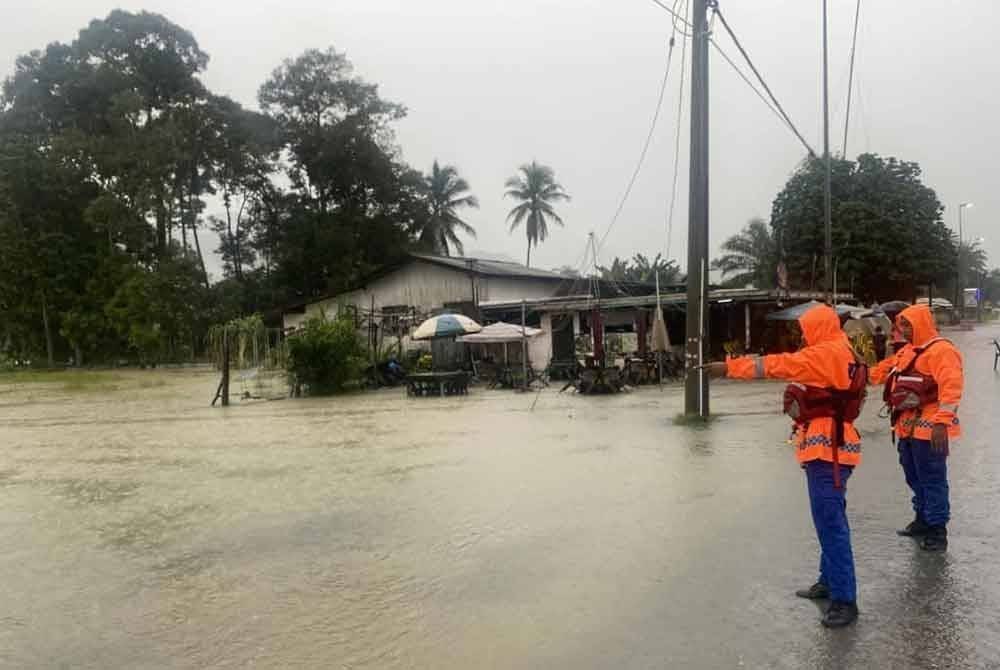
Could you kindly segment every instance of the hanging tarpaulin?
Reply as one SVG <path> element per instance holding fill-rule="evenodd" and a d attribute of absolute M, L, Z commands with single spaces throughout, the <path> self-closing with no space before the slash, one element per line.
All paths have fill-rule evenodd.
<path fill-rule="evenodd" d="M 663 315 L 662 308 L 657 305 L 655 319 L 653 325 L 653 339 L 652 350 L 655 352 L 667 352 L 671 351 L 671 346 Z"/>
<path fill-rule="evenodd" d="M 603 367 L 605 358 L 604 353 L 603 325 L 599 308 L 594 308 L 591 313 L 591 327 L 593 342 L 594 357 L 599 366 Z"/>

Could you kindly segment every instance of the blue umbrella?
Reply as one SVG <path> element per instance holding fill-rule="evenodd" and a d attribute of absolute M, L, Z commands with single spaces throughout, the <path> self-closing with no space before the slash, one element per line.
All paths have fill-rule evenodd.
<path fill-rule="evenodd" d="M 463 315 L 457 314 L 445 314 L 432 317 L 420 324 L 411 337 L 416 340 L 444 338 L 481 332 L 482 328 L 477 322 Z"/>

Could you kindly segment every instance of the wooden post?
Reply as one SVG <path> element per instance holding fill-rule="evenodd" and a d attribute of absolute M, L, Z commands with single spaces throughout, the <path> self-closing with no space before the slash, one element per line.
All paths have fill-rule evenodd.
<path fill-rule="evenodd" d="M 749 355 L 751 351 L 751 311 L 750 304 L 748 301 L 744 306 L 745 328 L 745 354 Z"/>
<path fill-rule="evenodd" d="M 525 391 L 528 385 L 527 368 L 527 350 L 526 327 L 526 300 L 522 299 L 522 372 L 523 374 L 522 387 Z"/>
<path fill-rule="evenodd" d="M 228 327 L 224 328 L 223 354 L 222 377 L 222 394 L 221 398 L 222 406 L 229 406 L 230 392 L 230 347 Z"/>

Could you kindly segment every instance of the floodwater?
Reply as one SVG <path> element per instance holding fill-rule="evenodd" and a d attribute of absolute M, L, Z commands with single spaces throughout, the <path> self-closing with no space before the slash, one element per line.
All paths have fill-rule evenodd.
<path fill-rule="evenodd" d="M 829 631 L 820 627 L 818 607 L 791 594 L 815 580 L 818 552 L 808 509 L 804 479 L 786 443 L 788 424 L 778 413 L 779 385 L 720 383 L 712 390 L 721 418 L 706 428 L 676 427 L 671 420 L 682 404 L 679 388 L 649 388 L 615 397 L 579 397 L 549 389 L 536 396 L 476 389 L 468 397 L 409 399 L 398 389 L 351 397 L 237 404 L 227 409 L 208 407 L 217 380 L 212 374 L 185 372 L 123 373 L 113 387 L 88 391 L 53 385 L 0 386 L 0 666 L 14 668 L 795 668 L 999 668 L 1000 659 L 1000 452 L 990 439 L 1000 428 L 1000 377 L 993 374 L 990 341 L 1000 330 L 984 328 L 972 333 L 952 333 L 966 354 L 968 387 L 962 411 L 967 437 L 952 450 L 953 520 L 948 554 L 926 554 L 893 531 L 910 520 L 908 494 L 874 401 L 864 416 L 865 462 L 850 480 L 849 503 L 860 587 L 861 620 L 849 630 Z"/>

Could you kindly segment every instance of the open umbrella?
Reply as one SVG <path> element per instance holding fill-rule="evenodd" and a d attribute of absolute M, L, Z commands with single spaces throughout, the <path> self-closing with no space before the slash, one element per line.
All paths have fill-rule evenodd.
<path fill-rule="evenodd" d="M 541 329 L 520 326 L 503 322 L 498 322 L 482 328 L 476 333 L 459 337 L 457 341 L 465 343 L 477 343 L 481 344 L 519 342 L 525 337 L 534 337 L 542 333 Z"/>
<path fill-rule="evenodd" d="M 825 304 L 814 300 L 794 306 L 766 315 L 768 320 L 787 321 L 796 321 L 809 310 L 816 306 Z M 853 311 L 858 309 L 848 305 L 836 305 L 837 315 L 843 317 L 850 316 Z"/>
<path fill-rule="evenodd" d="M 463 315 L 457 314 L 444 314 L 427 319 L 419 325 L 411 338 L 417 340 L 444 338 L 476 333 L 482 331 L 482 326 L 473 320 Z"/>

